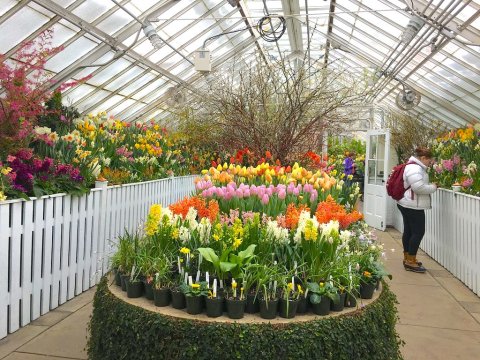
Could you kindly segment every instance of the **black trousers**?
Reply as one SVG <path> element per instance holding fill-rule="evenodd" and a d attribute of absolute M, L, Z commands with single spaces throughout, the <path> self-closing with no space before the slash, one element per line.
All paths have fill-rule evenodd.
<path fill-rule="evenodd" d="M 416 255 L 420 244 L 423 237 L 425 233 L 425 214 L 424 210 L 419 210 L 402 207 L 403 206 L 396 204 L 401 213 L 403 218 L 404 229 L 402 239 L 403 246 L 404 252 L 408 252 L 409 255 Z"/>

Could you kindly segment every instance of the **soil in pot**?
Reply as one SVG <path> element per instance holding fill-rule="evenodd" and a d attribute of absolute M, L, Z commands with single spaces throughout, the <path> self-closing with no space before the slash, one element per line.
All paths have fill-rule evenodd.
<path fill-rule="evenodd" d="M 171 304 L 173 308 L 178 309 L 184 309 L 186 305 L 186 302 L 184 293 L 179 290 L 171 290 Z"/>
<path fill-rule="evenodd" d="M 280 299 L 279 302 L 279 316 L 283 318 L 293 318 L 296 316 L 298 304 L 299 304 L 299 300 L 290 300 Z"/>
<path fill-rule="evenodd" d="M 264 299 L 259 299 L 260 307 L 260 316 L 265 319 L 272 319 L 276 318 L 277 314 L 278 306 L 278 299 L 268 301 L 262 300 Z"/>
<path fill-rule="evenodd" d="M 171 290 L 168 288 L 162 288 L 158 289 L 153 289 L 152 292 L 154 296 L 154 302 L 155 306 L 162 307 L 164 307 L 170 305 L 171 299 Z"/>
<path fill-rule="evenodd" d="M 223 313 L 224 299 L 223 297 L 218 297 L 216 298 L 207 298 L 205 299 L 206 307 L 206 313 L 208 317 L 217 317 L 222 316 Z"/>
<path fill-rule="evenodd" d="M 229 318 L 234 319 L 240 319 L 244 317 L 244 315 L 246 300 L 231 299 L 227 299 L 226 301 L 227 305 L 227 314 Z"/>

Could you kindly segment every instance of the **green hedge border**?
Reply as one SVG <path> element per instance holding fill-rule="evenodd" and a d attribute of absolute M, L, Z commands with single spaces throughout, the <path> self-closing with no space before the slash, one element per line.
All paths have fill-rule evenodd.
<path fill-rule="evenodd" d="M 396 297 L 384 282 L 382 292 L 377 300 L 357 311 L 338 316 L 304 322 L 284 324 L 246 324 L 209 322 L 176 318 L 154 312 L 126 303 L 111 293 L 108 287 L 107 278 L 104 276 L 97 289 L 94 299 L 94 311 L 89 325 L 90 335 L 88 343 L 88 354 L 90 360 L 147 359 L 273 359 L 327 359 L 344 360 L 361 359 L 378 360 L 401 359 L 400 347 L 403 343 L 394 329 L 397 318 Z"/>

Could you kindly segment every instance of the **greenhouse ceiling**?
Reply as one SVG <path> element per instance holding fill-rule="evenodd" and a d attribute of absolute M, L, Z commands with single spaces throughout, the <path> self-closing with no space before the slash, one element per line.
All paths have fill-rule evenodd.
<path fill-rule="evenodd" d="M 205 74 L 195 70 L 194 54 L 205 47 L 211 53 L 212 69 L 228 70 L 232 60 L 248 63 L 254 59 L 254 52 L 261 52 L 265 61 L 284 56 L 300 61 L 306 53 L 310 59 L 321 60 L 327 67 L 340 61 L 360 76 L 368 76 L 371 91 L 365 99 L 365 104 L 383 107 L 395 107 L 398 93 L 410 88 L 421 95 L 421 102 L 407 111 L 417 117 L 442 120 L 452 128 L 480 120 L 480 0 L 223 0 L 0 0 L 0 51 L 13 61 L 21 42 L 34 39 L 45 30 L 52 29 L 54 46 L 63 46 L 64 50 L 51 58 L 46 65 L 54 84 L 90 76 L 87 81 L 64 92 L 64 99 L 84 113 L 106 111 L 126 121 L 143 120 L 158 117 L 180 95 L 179 91 L 193 91 L 205 78 Z M 271 16 L 273 28 L 283 16 L 287 31 L 276 41 L 267 41 L 261 36 L 257 25 L 262 17 Z"/>

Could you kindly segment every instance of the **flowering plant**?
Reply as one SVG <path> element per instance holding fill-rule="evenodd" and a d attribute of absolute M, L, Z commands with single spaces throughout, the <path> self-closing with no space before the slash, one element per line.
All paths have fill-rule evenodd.
<path fill-rule="evenodd" d="M 194 283 L 188 284 L 184 283 L 180 285 L 180 290 L 187 296 L 193 297 L 208 296 L 209 291 L 208 286 L 206 282 L 202 282 L 198 283 Z"/>
<path fill-rule="evenodd" d="M 475 195 L 480 195 L 480 172 L 477 168 L 480 164 L 480 123 L 475 125 L 461 129 L 453 130 L 436 139 L 432 143 L 432 149 L 436 162 L 433 166 L 430 172 L 431 180 L 437 183 L 442 187 L 449 188 L 453 185 L 461 185 L 463 192 Z"/>

